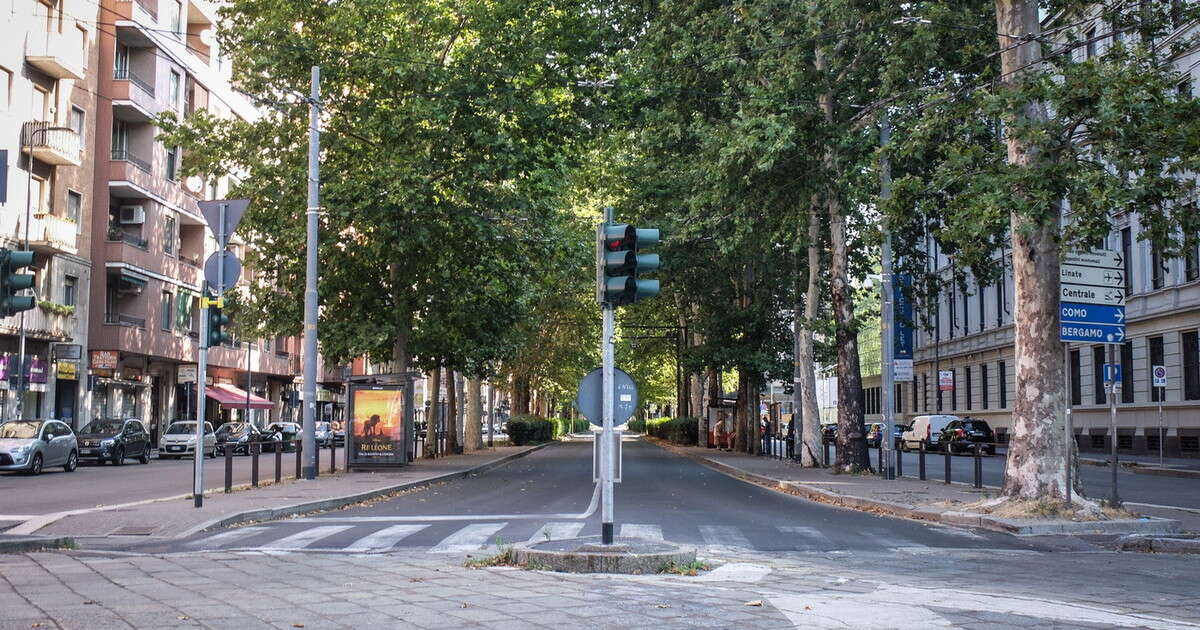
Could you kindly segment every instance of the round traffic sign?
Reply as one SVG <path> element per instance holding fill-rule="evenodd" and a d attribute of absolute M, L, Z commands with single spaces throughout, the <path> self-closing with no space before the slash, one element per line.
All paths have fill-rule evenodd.
<path fill-rule="evenodd" d="M 1166 378 L 1166 370 L 1165 366 L 1154 366 L 1153 372 L 1153 376 L 1157 379 L 1162 379 Z"/>
<path fill-rule="evenodd" d="M 582 379 L 579 387 L 576 402 L 582 414 L 593 424 L 599 426 L 603 426 L 602 369 L 594 369 Z M 614 368 L 613 407 L 613 426 L 623 424 L 635 413 L 639 400 L 638 389 L 631 376 L 619 368 Z"/>

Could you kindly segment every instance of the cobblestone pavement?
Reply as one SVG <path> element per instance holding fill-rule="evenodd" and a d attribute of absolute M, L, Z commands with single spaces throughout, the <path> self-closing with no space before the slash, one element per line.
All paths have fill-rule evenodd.
<path fill-rule="evenodd" d="M 216 628 L 656 628 L 1002 628 L 1025 627 L 1088 628 L 1200 628 L 1200 561 L 1197 557 L 1086 552 L 1049 553 L 1014 550 L 915 549 L 907 552 L 755 553 L 711 558 L 713 569 L 698 576 L 615 576 L 558 574 L 504 567 L 466 569 L 464 555 L 394 552 L 385 554 L 241 552 L 193 552 L 153 555 L 74 551 L 0 556 L 0 628 L 78 628 L 83 629 L 185 627 Z"/>

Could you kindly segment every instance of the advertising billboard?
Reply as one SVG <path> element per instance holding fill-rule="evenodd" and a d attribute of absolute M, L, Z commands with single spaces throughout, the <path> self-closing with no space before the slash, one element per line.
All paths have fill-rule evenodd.
<path fill-rule="evenodd" d="M 404 430 L 404 387 L 399 385 L 351 385 L 349 389 L 349 425 L 346 432 L 347 440 L 348 468 L 365 468 L 399 466 L 407 463 L 407 451 Z"/>

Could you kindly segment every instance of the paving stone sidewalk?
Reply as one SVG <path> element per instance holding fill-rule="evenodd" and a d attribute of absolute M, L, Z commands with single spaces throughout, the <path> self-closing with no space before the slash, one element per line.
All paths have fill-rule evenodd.
<path fill-rule="evenodd" d="M 1048 519 L 1005 519 L 1001 522 L 980 522 L 980 514 L 963 512 L 967 505 L 998 495 L 996 488 L 977 489 L 970 485 L 958 483 L 946 484 L 939 480 L 924 481 L 908 477 L 886 481 L 874 475 L 835 474 L 828 469 L 805 468 L 790 460 L 750 455 L 700 447 L 685 447 L 652 440 L 659 445 L 733 475 L 757 483 L 768 485 L 812 499 L 852 508 L 885 513 L 896 516 L 941 522 L 956 525 L 987 527 L 1017 533 L 1103 533 L 1098 530 L 1091 532 L 1082 531 L 1086 525 Z M 1180 530 L 1200 532 L 1200 514 L 1190 511 L 1139 507 L 1138 512 L 1144 516 L 1177 521 Z M 1112 533 L 1133 533 L 1139 525 L 1131 524 L 1127 532 L 1113 523 Z M 1150 534 L 1155 527 L 1148 525 L 1145 531 Z M 931 460 L 928 466 L 939 465 Z M 1060 525 L 1063 531 L 1054 531 Z"/>
<path fill-rule="evenodd" d="M 131 535 L 140 539 L 181 536 L 230 519 L 257 520 L 282 517 L 288 513 L 300 513 L 339 507 L 363 498 L 413 484 L 421 484 L 491 466 L 541 447 L 492 447 L 470 454 L 458 455 L 429 460 L 423 459 L 399 470 L 386 472 L 354 472 L 322 473 L 315 481 L 292 480 L 229 493 L 209 492 L 201 509 L 194 508 L 192 498 L 155 502 L 115 509 L 98 509 L 64 517 L 37 530 L 36 534 L 42 536 L 68 536 L 77 538 Z M 262 512 L 256 518 L 253 512 Z"/>

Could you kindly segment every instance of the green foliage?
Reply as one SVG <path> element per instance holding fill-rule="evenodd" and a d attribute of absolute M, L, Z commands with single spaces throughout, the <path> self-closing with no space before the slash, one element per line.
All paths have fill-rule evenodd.
<path fill-rule="evenodd" d="M 689 445 L 698 445 L 698 419 L 689 417 L 670 418 L 661 417 L 644 420 L 630 421 L 629 426 L 630 431 L 646 434 L 678 444 Z"/>
<path fill-rule="evenodd" d="M 530 415 L 512 416 L 507 422 L 505 429 L 512 445 L 520 445 L 533 444 L 550 441 L 571 433 L 583 432 L 588 430 L 588 424 L 586 420 L 582 419 L 573 420 L 561 418 L 546 418 Z"/>
<path fill-rule="evenodd" d="M 77 308 L 73 305 L 67 305 L 47 300 L 41 300 L 36 303 L 38 307 L 45 312 L 52 314 L 64 316 L 71 316 L 75 314 Z"/>

